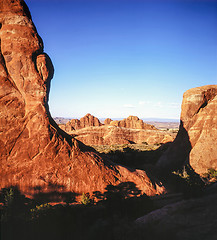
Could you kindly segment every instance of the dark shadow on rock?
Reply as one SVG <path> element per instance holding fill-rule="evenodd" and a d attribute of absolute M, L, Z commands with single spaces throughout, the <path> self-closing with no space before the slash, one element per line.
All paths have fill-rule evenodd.
<path fill-rule="evenodd" d="M 173 142 L 163 155 L 161 156 L 156 165 L 158 167 L 159 171 L 160 172 L 164 173 L 168 173 L 174 170 L 177 170 L 181 168 L 185 165 L 189 163 L 189 155 L 192 148 L 191 144 L 187 130 L 183 127 L 183 123 L 181 120 L 180 125 L 180 127 L 177 135 L 174 141 Z"/>
<path fill-rule="evenodd" d="M 39 203 L 55 202 L 57 203 L 59 202 L 72 203 L 76 202 L 76 196 L 78 196 L 78 194 L 73 192 L 65 192 L 52 191 L 48 192 L 40 192 L 36 194 L 33 195 L 35 201 Z"/>
<path fill-rule="evenodd" d="M 103 193 L 95 192 L 95 196 L 101 200 L 91 205 L 74 204 L 70 205 L 64 205 L 60 204 L 55 206 L 49 205 L 45 202 L 46 198 L 44 198 L 44 203 L 42 204 L 37 202 L 36 199 L 31 200 L 34 204 L 26 204 L 27 208 L 18 213 L 14 213 L 13 217 L 4 221 L 1 218 L 2 228 L 2 240 L 23 239 L 38 239 L 69 239 L 105 239 L 109 240 L 124 239 L 132 239 L 127 236 L 122 237 L 122 234 L 129 231 L 132 235 L 137 234 L 130 227 L 134 219 L 145 214 L 153 209 L 151 199 L 145 195 L 141 195 L 141 191 L 131 182 L 124 182 L 116 186 L 108 185 Z"/>
<path fill-rule="evenodd" d="M 181 121 L 179 130 L 175 140 L 160 158 L 157 163 L 156 166 L 157 173 L 163 184 L 166 188 L 168 192 L 182 192 L 184 197 L 185 198 L 198 197 L 202 195 L 204 190 L 205 184 L 203 180 L 193 169 L 190 164 L 189 159 L 189 155 L 192 147 L 187 130 L 183 127 L 183 122 Z"/>
<path fill-rule="evenodd" d="M 162 186 L 162 183 L 159 177 L 159 173 L 156 168 L 155 165 L 160 156 L 169 148 L 172 143 L 170 142 L 169 142 L 164 144 L 160 144 L 158 148 L 155 150 L 145 150 L 133 149 L 128 146 L 122 149 L 124 150 L 119 150 L 111 151 L 107 153 L 98 153 L 105 161 L 106 159 L 111 162 L 109 163 L 111 164 L 115 164 L 120 165 L 127 168 L 129 171 L 134 172 L 136 168 L 137 169 L 144 170 L 149 178 L 155 189 L 157 188 L 157 185 Z"/>
<path fill-rule="evenodd" d="M 45 186 L 35 186 L 31 188 L 29 188 L 29 191 L 34 193 L 32 195 L 34 200 L 39 204 L 51 202 L 59 203 L 58 202 L 72 203 L 76 202 L 76 196 L 78 196 L 78 194 L 73 192 L 67 191 L 66 192 L 66 187 L 63 185 L 58 184 L 50 182 Z"/>
<path fill-rule="evenodd" d="M 103 158 L 107 158 L 111 160 L 113 162 L 120 165 L 132 168 L 137 169 L 145 170 L 145 166 L 148 165 L 155 165 L 155 164 L 159 158 L 166 150 L 170 145 L 172 143 L 165 143 L 167 144 L 162 144 L 155 150 L 145 150 L 133 149 L 129 147 L 126 147 L 122 149 L 124 150 L 119 150 L 111 151 L 107 153 L 97 153 Z"/>
<path fill-rule="evenodd" d="M 132 219 L 151 211 L 153 208 L 152 202 L 148 196 L 144 194 L 141 194 L 141 190 L 139 190 L 133 182 L 123 182 L 115 186 L 113 185 L 107 185 L 107 186 L 104 193 L 98 192 L 94 192 L 93 197 L 98 203 L 104 206 L 105 210 L 106 218 L 112 217 L 115 215 L 123 217 L 127 217 Z"/>

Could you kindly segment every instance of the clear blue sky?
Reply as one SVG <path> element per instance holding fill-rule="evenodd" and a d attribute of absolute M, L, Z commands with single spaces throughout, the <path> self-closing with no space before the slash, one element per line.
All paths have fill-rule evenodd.
<path fill-rule="evenodd" d="M 173 118 L 178 119 L 180 115 L 182 96 L 185 91 L 191 88 L 211 84 L 217 84 L 217 1 L 185 0 L 180 1 L 156 0 L 148 1 L 138 0 L 25 0 L 32 14 L 33 19 L 38 31 L 44 42 L 46 52 L 52 59 L 55 69 L 55 74 L 51 84 L 50 98 L 49 103 L 51 114 L 55 117 L 83 117 L 87 112 L 99 117 L 108 117 L 115 118 L 136 115 L 141 118 Z"/>

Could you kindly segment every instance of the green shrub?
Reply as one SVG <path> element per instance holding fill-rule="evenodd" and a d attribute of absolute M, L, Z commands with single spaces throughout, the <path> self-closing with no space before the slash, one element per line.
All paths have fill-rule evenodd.
<path fill-rule="evenodd" d="M 81 202 L 82 204 L 87 206 L 92 204 L 93 202 L 93 201 L 90 197 L 89 193 L 85 193 L 87 194 L 83 193 L 81 197 Z"/>
<path fill-rule="evenodd" d="M 217 179 L 217 170 L 213 169 L 214 168 L 210 168 L 206 171 L 208 172 L 206 173 L 202 176 L 208 180 L 213 179 L 213 177 L 216 181 Z"/>
<path fill-rule="evenodd" d="M 9 207 L 13 204 L 14 200 L 15 199 L 14 192 L 13 188 L 8 188 L 10 189 L 6 189 L 4 193 L 4 200 L 5 206 Z"/>
<path fill-rule="evenodd" d="M 37 218 L 43 215 L 46 215 L 48 211 L 51 207 L 49 203 L 45 203 L 47 204 L 36 205 L 35 208 L 30 209 L 31 214 L 32 218 L 32 219 Z"/>
<path fill-rule="evenodd" d="M 205 184 L 201 177 L 195 172 L 189 164 L 188 164 L 184 166 L 183 169 L 177 171 L 172 173 L 176 175 L 179 177 L 183 180 L 183 192 L 186 197 L 195 197 L 200 196 L 203 192 L 203 191 Z"/>

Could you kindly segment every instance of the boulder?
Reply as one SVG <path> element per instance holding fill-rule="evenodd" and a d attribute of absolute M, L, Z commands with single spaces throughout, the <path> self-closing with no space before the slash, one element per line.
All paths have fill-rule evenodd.
<path fill-rule="evenodd" d="M 179 240 L 183 239 L 188 240 L 194 239 L 201 240 L 205 239 L 208 240 L 214 240 L 217 235 L 216 223 L 217 224 L 216 214 L 217 208 L 216 204 L 217 198 L 217 194 L 212 195 L 207 195 L 203 197 L 199 198 L 194 198 L 180 201 L 175 203 L 169 204 L 163 207 L 151 212 L 144 216 L 139 218 L 136 220 L 137 230 L 140 234 L 144 232 L 145 234 L 151 237 L 146 239 L 168 239 Z"/>

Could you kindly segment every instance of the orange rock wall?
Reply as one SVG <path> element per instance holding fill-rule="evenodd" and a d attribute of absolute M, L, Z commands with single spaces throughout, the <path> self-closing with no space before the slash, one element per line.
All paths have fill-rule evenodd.
<path fill-rule="evenodd" d="M 14 185 L 18 186 L 23 193 L 33 195 L 39 191 L 42 192 L 66 192 L 70 191 L 80 193 L 84 192 L 103 191 L 108 184 L 118 184 L 121 182 L 132 181 L 145 193 L 152 195 L 159 193 L 165 189 L 152 183 L 144 171 L 130 170 L 121 166 L 115 165 L 111 162 L 104 160 L 96 154 L 87 150 L 86 146 L 80 143 L 59 128 L 50 115 L 47 102 L 50 88 L 50 81 L 53 75 L 53 67 L 50 59 L 47 54 L 43 52 L 43 44 L 32 21 L 28 8 L 23 0 L 1 0 L 0 5 L 0 84 L 0 171 L 0 188 Z"/>
<path fill-rule="evenodd" d="M 177 136 L 174 142 L 165 154 L 159 159 L 158 166 L 161 168 L 169 169 L 174 168 L 178 168 L 184 164 L 189 163 L 197 173 L 201 174 L 206 173 L 209 168 L 217 169 L 217 113 L 217 85 L 209 85 L 205 86 L 199 87 L 188 90 L 184 93 L 183 97 L 180 128 Z"/>

